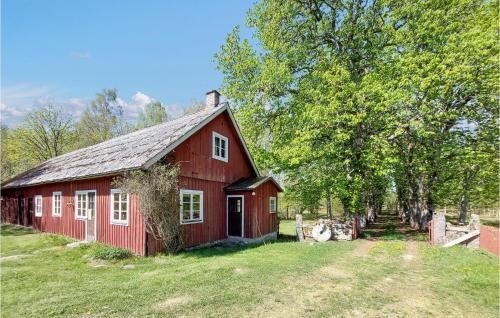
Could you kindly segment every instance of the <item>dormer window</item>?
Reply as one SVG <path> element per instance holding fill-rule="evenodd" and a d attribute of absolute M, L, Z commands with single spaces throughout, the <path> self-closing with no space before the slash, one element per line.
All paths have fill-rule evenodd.
<path fill-rule="evenodd" d="M 219 134 L 215 132 L 213 132 L 213 147 L 212 158 L 226 162 L 228 162 L 228 138 Z"/>

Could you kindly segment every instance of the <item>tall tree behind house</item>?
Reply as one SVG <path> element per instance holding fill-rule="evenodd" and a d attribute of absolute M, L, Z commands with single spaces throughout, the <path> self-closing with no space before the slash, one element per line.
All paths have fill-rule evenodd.
<path fill-rule="evenodd" d="M 93 145 L 107 140 L 113 137 L 120 135 L 129 131 L 130 129 L 124 119 L 123 108 L 119 103 L 117 99 L 117 93 L 116 89 L 105 89 L 101 92 L 96 94 L 95 98 L 85 110 L 82 115 L 77 125 L 77 130 L 79 138 L 76 142 L 76 147 L 81 148 Z"/>
<path fill-rule="evenodd" d="M 169 117 L 165 108 L 159 101 L 154 101 L 147 104 L 144 109 L 140 111 L 136 122 L 135 129 L 140 129 L 148 127 L 159 124 L 168 120 Z"/>

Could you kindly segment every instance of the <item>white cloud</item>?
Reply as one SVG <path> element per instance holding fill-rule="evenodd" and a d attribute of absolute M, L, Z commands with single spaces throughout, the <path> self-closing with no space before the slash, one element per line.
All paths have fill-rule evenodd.
<path fill-rule="evenodd" d="M 55 90 L 45 86 L 36 86 L 24 84 L 14 86 L 2 87 L 1 94 L 1 105 L 0 109 L 1 117 L 1 122 L 11 127 L 19 125 L 26 114 L 49 104 L 61 107 L 77 121 L 83 112 L 90 103 L 91 99 L 85 98 L 74 97 L 67 99 L 57 99 L 53 97 Z M 123 108 L 125 119 L 131 122 L 135 121 L 140 111 L 144 110 L 145 106 L 156 100 L 142 92 L 139 91 L 134 94 L 128 100 L 118 96 L 117 101 Z M 170 118 L 175 118 L 182 115 L 185 107 L 179 104 L 164 105 Z"/>
<path fill-rule="evenodd" d="M 141 92 L 137 92 L 131 97 L 131 101 L 130 103 L 126 101 L 119 97 L 118 98 L 118 103 L 122 106 L 124 111 L 125 117 L 131 119 L 135 119 L 138 115 L 141 110 L 144 110 L 145 106 L 155 100 L 153 98 Z"/>
<path fill-rule="evenodd" d="M 37 86 L 29 84 L 16 84 L 18 85 L 4 86 L 1 90 L 1 106 L 0 110 L 1 114 L 1 122 L 11 126 L 16 126 L 28 112 L 32 110 L 34 105 L 38 103 L 40 98 L 48 96 L 52 90 L 52 89 L 47 86 Z"/>
<path fill-rule="evenodd" d="M 3 115 L 4 113 L 8 115 L 17 117 L 20 116 L 24 116 L 24 113 L 14 108 L 8 106 L 3 103 L 0 103 L 0 111 Z"/>

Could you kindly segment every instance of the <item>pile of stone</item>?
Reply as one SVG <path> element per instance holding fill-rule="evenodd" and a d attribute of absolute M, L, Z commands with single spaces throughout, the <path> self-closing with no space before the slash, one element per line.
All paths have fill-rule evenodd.
<path fill-rule="evenodd" d="M 479 247 L 480 239 L 480 220 L 479 215 L 475 214 L 471 215 L 470 223 L 467 225 L 459 226 L 446 222 L 445 215 L 442 213 L 435 213 L 432 220 L 431 235 L 431 243 L 441 245 L 448 247 L 459 244 L 462 244 L 466 246 L 475 248 Z"/>
<path fill-rule="evenodd" d="M 315 240 L 320 242 L 330 240 L 353 240 L 353 227 L 351 221 L 345 222 L 338 220 L 330 220 L 320 219 L 312 223 L 306 224 L 303 225 L 304 236 L 315 239 Z"/>

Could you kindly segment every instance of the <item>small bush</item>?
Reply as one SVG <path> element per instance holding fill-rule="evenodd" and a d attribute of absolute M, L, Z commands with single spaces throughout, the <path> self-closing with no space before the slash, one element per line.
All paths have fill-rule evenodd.
<path fill-rule="evenodd" d="M 119 248 L 109 246 L 100 244 L 95 244 L 90 250 L 90 255 L 94 258 L 104 260 L 117 260 L 132 257 L 133 254 L 130 250 Z"/>

